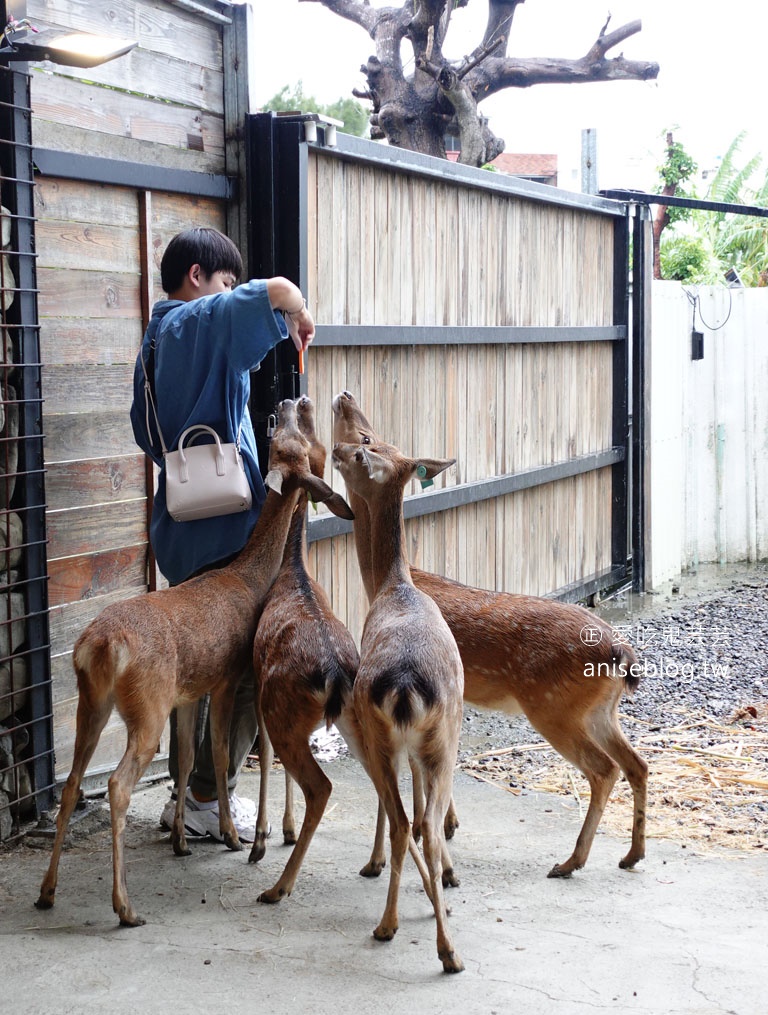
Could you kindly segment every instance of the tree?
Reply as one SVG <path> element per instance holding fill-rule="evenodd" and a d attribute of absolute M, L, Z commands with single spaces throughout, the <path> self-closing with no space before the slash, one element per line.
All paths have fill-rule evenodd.
<path fill-rule="evenodd" d="M 697 169 L 697 165 L 681 144 L 675 141 L 671 131 L 666 131 L 666 142 L 665 161 L 658 169 L 662 184 L 660 192 L 663 196 L 691 197 L 681 185 L 687 182 Z M 657 208 L 652 227 L 654 244 L 653 253 L 653 278 L 662 279 L 661 258 L 661 236 L 665 228 L 674 221 L 679 221 L 689 217 L 690 212 L 678 207 L 672 207 L 660 204 Z"/>
<path fill-rule="evenodd" d="M 504 151 L 505 142 L 494 135 L 477 109 L 482 100 L 506 88 L 524 88 L 539 84 L 653 79 L 659 74 L 657 63 L 627 60 L 621 55 L 607 60 L 606 53 L 642 29 L 639 19 L 608 34 L 609 17 L 589 51 L 580 59 L 516 58 L 508 55 L 510 31 L 517 6 L 525 0 L 488 0 L 488 20 L 481 43 L 460 61 L 449 61 L 442 52 L 454 9 L 467 6 L 470 0 L 405 0 L 398 6 L 374 7 L 369 0 L 299 0 L 320 3 L 334 13 L 362 27 L 374 42 L 376 51 L 361 69 L 367 80 L 368 90 L 352 94 L 372 102 L 371 138 L 386 139 L 391 145 L 445 158 L 444 136 L 448 133 L 460 139 L 461 163 L 480 167 Z M 413 51 L 413 64 L 402 62 L 401 44 L 408 43 Z"/>
<path fill-rule="evenodd" d="M 361 103 L 352 98 L 340 98 L 331 104 L 324 105 L 319 103 L 315 97 L 304 95 L 303 83 L 300 79 L 295 86 L 286 85 L 261 107 L 266 111 L 284 111 L 297 110 L 327 115 L 344 123 L 343 132 L 359 136 L 365 136 L 368 130 L 369 112 Z"/>

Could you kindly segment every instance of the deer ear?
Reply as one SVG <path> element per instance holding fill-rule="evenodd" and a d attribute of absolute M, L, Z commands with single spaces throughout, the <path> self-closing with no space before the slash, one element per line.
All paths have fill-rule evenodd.
<path fill-rule="evenodd" d="M 309 475 L 302 481 L 302 485 L 307 489 L 315 502 L 323 503 L 338 517 L 350 520 L 354 519 L 354 515 L 346 501 L 322 480 L 316 477 Z"/>
<path fill-rule="evenodd" d="M 385 482 L 387 475 L 386 471 L 382 468 L 382 458 L 375 452 L 366 447 L 361 447 L 362 454 L 369 478 L 374 482 L 379 483 Z"/>
<path fill-rule="evenodd" d="M 415 474 L 415 478 L 422 480 L 431 480 L 451 466 L 455 464 L 456 459 L 444 459 L 420 458 L 414 460 Z"/>
<path fill-rule="evenodd" d="M 265 486 L 269 489 L 274 490 L 277 494 L 282 495 L 282 489 L 283 477 L 281 472 L 276 469 L 272 469 L 267 474 L 264 480 Z"/>

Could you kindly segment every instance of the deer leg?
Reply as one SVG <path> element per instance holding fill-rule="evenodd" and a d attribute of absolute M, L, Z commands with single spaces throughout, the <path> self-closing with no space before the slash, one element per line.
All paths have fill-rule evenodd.
<path fill-rule="evenodd" d="M 210 725 L 212 752 L 216 777 L 220 833 L 225 844 L 230 850 L 241 851 L 243 847 L 231 816 L 227 778 L 229 762 L 229 733 L 233 707 L 235 688 L 225 688 L 215 694 L 211 693 L 210 710 Z"/>
<path fill-rule="evenodd" d="M 441 856 L 441 842 L 444 832 L 440 816 L 446 812 L 450 797 L 440 793 L 439 788 L 433 786 L 428 789 L 423 828 L 423 840 L 425 859 L 429 873 L 432 892 L 431 897 L 437 925 L 437 951 L 445 972 L 454 973 L 462 971 L 465 966 L 455 949 L 447 924 L 447 913 L 443 893 L 443 881 L 445 873 Z M 442 807 L 437 806 L 442 801 Z"/>
<path fill-rule="evenodd" d="M 385 839 L 387 823 L 386 811 L 380 797 L 378 801 L 375 835 L 370 859 L 359 872 L 360 876 L 370 878 L 379 877 L 386 864 L 385 851 Z"/>
<path fill-rule="evenodd" d="M 305 813 L 298 839 L 289 859 L 277 883 L 258 897 L 258 901 L 265 903 L 277 903 L 285 896 L 291 894 L 299 871 L 316 829 L 325 810 L 332 788 L 331 783 L 311 753 L 307 740 L 302 740 L 294 745 L 281 740 L 276 746 L 287 773 L 298 782 L 305 799 Z"/>
<path fill-rule="evenodd" d="M 375 835 L 370 859 L 359 872 L 360 876 L 371 878 L 379 877 L 386 864 L 385 849 L 386 823 L 386 812 L 382 802 L 379 797 L 377 808 L 377 817 Z M 336 719 L 336 726 L 344 739 L 351 753 L 363 766 L 370 778 L 369 765 L 363 745 L 359 723 L 352 708 L 348 708 Z"/>
<path fill-rule="evenodd" d="M 111 696 L 94 707 L 86 704 L 86 695 L 82 693 L 78 703 L 76 725 L 76 738 L 72 768 L 62 792 L 61 801 L 57 819 L 57 828 L 50 863 L 40 889 L 40 895 L 35 904 L 38 909 L 49 909 L 54 905 L 58 876 L 58 868 L 67 828 L 72 814 L 78 801 L 81 782 L 113 707 Z"/>
<path fill-rule="evenodd" d="M 574 871 L 584 867 L 606 804 L 619 773 L 619 768 L 603 750 L 592 741 L 580 744 L 580 759 L 577 765 L 589 781 L 591 794 L 588 810 L 571 857 L 562 864 L 556 864 L 547 875 L 551 878 L 563 878 L 570 877 Z"/>
<path fill-rule="evenodd" d="M 122 926 L 142 926 L 146 921 L 138 915 L 128 898 L 125 869 L 124 842 L 126 815 L 133 789 L 155 754 L 170 707 L 145 726 L 134 724 L 129 728 L 127 749 L 117 768 L 109 780 L 108 785 L 112 830 L 113 860 L 113 908 Z"/>
<path fill-rule="evenodd" d="M 452 839 L 456 831 L 459 827 L 459 821 L 454 801 L 452 796 L 444 819 L 444 833 L 447 840 Z"/>
<path fill-rule="evenodd" d="M 174 854 L 178 856 L 190 855 L 191 851 L 187 845 L 185 823 L 186 794 L 190 776 L 194 762 L 194 751 L 195 729 L 197 720 L 198 702 L 176 706 L 176 731 L 178 764 L 177 797 L 171 839 Z"/>
<path fill-rule="evenodd" d="M 412 780 L 413 804 L 413 811 L 412 834 L 415 841 L 418 843 L 421 837 L 421 832 L 424 815 L 425 801 L 424 782 L 419 764 L 413 759 L 409 758 L 409 765 L 411 770 Z"/>
<path fill-rule="evenodd" d="M 633 794 L 633 823 L 630 850 L 619 863 L 621 869 L 631 869 L 645 857 L 645 836 L 648 766 L 644 759 L 634 750 L 616 724 L 603 746 L 625 774 Z"/>
<path fill-rule="evenodd" d="M 391 851 L 390 876 L 387 899 L 384 913 L 380 922 L 373 932 L 374 938 L 381 941 L 387 941 L 393 938 L 399 926 L 398 913 L 398 898 L 403 865 L 411 837 L 410 824 L 401 799 L 397 782 L 397 772 L 388 755 L 379 757 L 379 764 L 371 764 L 371 775 L 384 807 L 389 822 Z"/>
<path fill-rule="evenodd" d="M 285 845 L 294 845 L 297 840 L 295 828 L 294 801 L 294 781 L 286 769 L 285 774 L 285 804 L 282 827 L 283 833 L 283 841 Z"/>
<path fill-rule="evenodd" d="M 274 758 L 274 750 L 266 728 L 260 703 L 257 696 L 257 707 L 259 750 L 260 783 L 259 792 L 259 799 L 254 841 L 248 859 L 249 864 L 260 861 L 264 856 L 266 851 L 266 839 L 269 835 L 268 806 L 268 785 Z"/>

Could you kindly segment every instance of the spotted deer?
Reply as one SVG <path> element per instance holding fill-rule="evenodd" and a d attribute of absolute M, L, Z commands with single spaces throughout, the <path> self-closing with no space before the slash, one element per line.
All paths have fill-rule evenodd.
<path fill-rule="evenodd" d="M 621 769 L 633 793 L 633 822 L 630 848 L 618 865 L 629 870 L 644 858 L 648 766 L 624 736 L 618 721 L 618 706 L 623 694 L 633 694 L 639 683 L 639 665 L 631 646 L 619 642 L 608 624 L 585 608 L 538 597 L 479 589 L 412 567 L 410 571 L 413 584 L 435 601 L 455 638 L 464 667 L 464 700 L 474 706 L 514 714 L 524 713 L 533 728 L 586 776 L 591 790 L 588 810 L 571 857 L 553 866 L 547 876 L 565 878 L 585 866 L 604 808 Z M 388 446 L 371 426 L 351 393 L 342 390 L 333 400 L 334 440 L 382 453 Z M 376 591 L 374 558 L 378 536 L 365 499 L 348 483 L 348 499 L 355 515 L 354 536 L 362 578 L 369 601 Z M 453 809 L 449 810 L 448 835 L 457 823 Z"/>
<path fill-rule="evenodd" d="M 113 907 L 122 925 L 139 926 L 144 923 L 129 900 L 125 874 L 124 841 L 126 813 L 134 787 L 154 755 L 171 708 L 177 707 L 179 748 L 179 781 L 172 835 L 174 853 L 188 855 L 184 826 L 185 787 L 193 764 L 193 733 L 198 699 L 208 692 L 222 836 L 229 849 L 242 849 L 231 815 L 226 782 L 229 725 L 236 686 L 250 661 L 260 607 L 278 571 L 292 514 L 303 489 L 344 518 L 352 515 L 344 500 L 309 470 L 310 443 L 297 426 L 295 402 L 285 401 L 279 406 L 279 424 L 272 439 L 266 483 L 268 490 L 260 518 L 242 552 L 230 564 L 174 587 L 108 606 L 88 626 L 75 643 L 73 657 L 79 693 L 73 766 L 63 790 L 51 860 L 36 905 L 44 910 L 54 905 L 59 862 L 67 826 L 76 803 L 82 778 L 113 708 L 117 708 L 127 728 L 127 748 L 109 783 L 113 857 Z"/>
<path fill-rule="evenodd" d="M 336 443 L 332 460 L 360 504 L 364 503 L 377 539 L 370 545 L 369 608 L 361 638 L 360 663 L 352 694 L 353 707 L 360 726 L 367 767 L 389 821 L 391 852 L 389 887 L 384 915 L 373 933 L 377 940 L 391 940 L 398 929 L 398 900 L 402 869 L 412 830 L 398 787 L 398 763 L 404 756 L 419 774 L 425 795 L 421 830 L 428 880 L 424 885 L 433 906 L 437 927 L 437 951 L 445 972 L 457 973 L 464 968 L 448 929 L 442 881 L 444 871 L 452 868 L 444 837 L 444 818 L 450 803 L 462 716 L 463 671 L 456 642 L 432 599 L 413 586 L 406 556 L 402 507 L 405 485 L 418 473 L 431 478 L 453 464 L 453 460 L 409 459 L 392 447 Z"/>

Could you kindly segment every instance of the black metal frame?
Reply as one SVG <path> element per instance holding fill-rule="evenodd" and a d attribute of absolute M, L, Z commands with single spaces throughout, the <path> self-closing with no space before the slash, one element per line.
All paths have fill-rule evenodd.
<path fill-rule="evenodd" d="M 348 135 L 338 135 L 336 146 L 325 151 L 334 158 L 383 165 L 389 171 L 400 171 L 482 189 L 514 194 L 529 200 L 602 213 L 615 218 L 613 325 L 605 327 L 417 327 L 317 325 L 316 346 L 356 346 L 476 344 L 607 341 L 613 343 L 613 399 L 612 447 L 600 453 L 406 499 L 403 510 L 406 518 L 446 510 L 602 468 L 612 467 L 612 500 L 611 567 L 554 593 L 563 599 L 578 600 L 628 583 L 630 571 L 630 491 L 629 288 L 630 206 L 604 197 L 576 194 L 500 174 L 488 174 L 414 153 L 380 146 Z M 284 274 L 304 289 L 307 279 L 306 181 L 309 143 L 304 141 L 303 116 L 268 113 L 248 117 L 246 134 L 248 147 L 247 170 L 251 275 L 258 277 Z M 260 449 L 260 465 L 266 469 L 268 417 L 282 397 L 295 397 L 306 383 L 297 373 L 297 357 L 289 343 L 283 343 L 266 359 L 252 381 L 252 414 Z M 351 531 L 351 525 L 330 515 L 309 520 L 308 539 L 315 541 Z M 316 124 L 321 146 L 325 141 L 324 126 Z"/>
<path fill-rule="evenodd" d="M 55 783 L 47 583 L 47 569 L 40 349 L 34 233 L 34 172 L 31 142 L 31 115 L 28 73 L 0 67 L 0 119 L 2 123 L 0 151 L 4 204 L 12 213 L 12 259 L 16 282 L 16 296 L 3 320 L 4 327 L 13 334 L 14 364 L 4 364 L 3 397 L 7 395 L 6 379 L 9 371 L 13 374 L 19 418 L 18 459 L 12 503 L 0 505 L 0 512 L 6 519 L 13 508 L 23 519 L 23 542 L 18 581 L 6 585 L 10 615 L 10 592 L 23 592 L 25 607 L 25 640 L 23 649 L 1 661 L 13 668 L 14 660 L 24 656 L 30 699 L 10 731 L 16 742 L 29 738 L 21 757 L 31 773 L 34 806 L 38 815 L 53 804 Z M 17 805 L 15 818 L 18 823 L 19 810 Z"/>
<path fill-rule="evenodd" d="M 306 163 L 300 119 L 265 113 L 248 117 L 246 121 L 246 161 L 248 233 L 249 239 L 248 260 L 251 276 L 257 278 L 288 277 L 306 292 L 306 208 L 304 204 Z M 266 475 L 269 448 L 268 431 L 270 419 L 282 398 L 296 398 L 307 389 L 298 371 L 298 356 L 291 343 L 282 342 L 267 355 L 258 370 L 252 374 L 250 410 L 256 438 L 261 472 Z"/>

